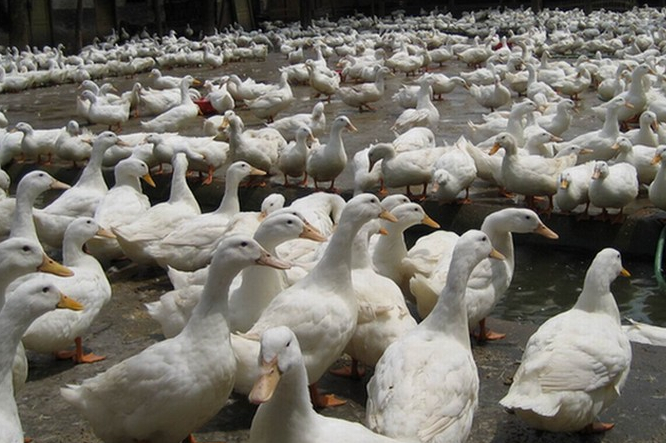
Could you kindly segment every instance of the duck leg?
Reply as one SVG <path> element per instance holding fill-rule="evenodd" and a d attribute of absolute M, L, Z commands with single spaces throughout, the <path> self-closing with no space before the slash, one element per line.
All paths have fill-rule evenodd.
<path fill-rule="evenodd" d="M 207 175 L 206 179 L 202 181 L 203 186 L 204 185 L 208 185 L 212 183 L 213 179 L 214 167 L 211 165 L 209 165 L 208 168 Z"/>
<path fill-rule="evenodd" d="M 323 409 L 323 408 L 339 406 L 346 404 L 346 400 L 341 399 L 332 394 L 320 394 L 316 382 L 309 386 L 310 397 L 313 405 L 316 409 Z"/>
<path fill-rule="evenodd" d="M 350 365 L 346 363 L 341 367 L 337 369 L 333 369 L 329 371 L 331 374 L 342 377 L 349 378 L 353 380 L 360 380 L 364 376 L 366 372 L 364 367 L 357 360 L 352 358 Z"/>
<path fill-rule="evenodd" d="M 304 176 L 302 181 L 297 184 L 300 186 L 306 186 L 307 184 L 308 179 L 308 175 L 305 171 L 304 173 Z"/>
<path fill-rule="evenodd" d="M 84 354 L 81 337 L 75 337 L 75 343 L 76 349 L 73 351 L 60 351 L 56 353 L 56 358 L 61 359 L 72 359 L 76 364 L 87 363 L 94 363 L 105 359 L 105 356 L 99 356 L 92 353 Z"/>
<path fill-rule="evenodd" d="M 594 422 L 586 426 L 581 432 L 590 434 L 593 433 L 600 433 L 608 431 L 614 427 L 614 423 Z"/>
<path fill-rule="evenodd" d="M 489 330 L 486 326 L 486 318 L 483 318 L 479 323 L 479 330 L 478 334 L 474 334 L 474 337 L 480 342 L 498 340 L 502 339 L 506 337 L 506 333 L 499 333 Z"/>

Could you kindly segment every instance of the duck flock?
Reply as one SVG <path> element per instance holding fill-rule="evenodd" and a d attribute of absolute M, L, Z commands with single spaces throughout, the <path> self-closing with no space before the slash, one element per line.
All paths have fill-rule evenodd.
<path fill-rule="evenodd" d="M 504 339 L 485 322 L 511 283 L 515 265 L 512 233 L 533 233 L 555 241 L 559 236 L 541 221 L 553 211 L 610 223 L 623 222 L 623 208 L 636 202 L 666 210 L 666 56 L 666 10 L 644 7 L 627 11 L 483 10 L 457 18 L 439 13 L 317 20 L 309 28 L 264 22 L 262 31 L 227 30 L 196 40 L 176 36 L 110 36 L 66 57 L 62 47 L 10 49 L 0 57 L 0 98 L 27 97 L 31 89 L 76 84 L 70 121 L 62 128 L 37 127 L 39 120 L 15 121 L 16 109 L 0 114 L 0 165 L 23 176 L 0 171 L 0 329 L 0 442 L 23 443 L 24 437 L 17 404 L 34 400 L 20 396 L 28 374 L 26 351 L 98 366 L 105 359 L 82 345 L 113 293 L 106 270 L 119 263 L 166 270 L 173 289 L 141 307 L 160 326 L 164 339 L 90 377 L 60 387 L 61 401 L 77 411 L 86 427 L 104 442 L 179 443 L 210 422 L 236 392 L 258 405 L 249 433 L 249 442 L 353 441 L 467 442 L 479 400 L 479 378 L 471 344 Z M 663 330 L 639 324 L 623 328 L 610 285 L 619 276 L 629 276 L 616 249 L 605 248 L 592 260 L 574 307 L 547 320 L 528 341 L 521 362 L 500 404 L 532 428 L 556 432 L 606 432 L 614 426 L 599 417 L 619 396 L 628 377 L 632 356 L 629 338 L 664 344 Z M 511 202 L 462 235 L 444 229 L 425 213 L 419 201 L 432 198 L 443 204 L 472 204 L 476 187 L 494 188 Z M 327 417 L 315 411 L 345 402 L 318 389 L 317 382 L 344 353 L 352 363 L 334 372 L 358 378 L 370 367 L 364 424 Z M 190 185 L 224 181 L 219 207 L 205 214 Z M 239 187 L 270 187 L 259 211 L 240 210 Z M 171 174 L 168 200 L 151 203 L 140 182 L 153 187 L 155 174 Z M 82 168 L 75 183 L 65 184 L 49 174 L 51 166 Z M 434 229 L 408 249 L 403 232 L 419 223 Z M 279 79 L 265 83 L 240 75 L 242 62 L 258 63 L 257 77 Z M 304 196 L 288 202 L 286 188 L 308 188 Z M 51 189 L 64 191 L 44 206 L 40 196 Z M 122 92 L 113 87 L 114 77 L 132 85 Z M 345 201 L 336 185 L 349 192 L 354 195 Z M 111 188 L 103 171 L 114 172 Z M 63 257 L 60 265 L 44 252 Z M 459 101 L 457 116 L 449 101 Z"/>

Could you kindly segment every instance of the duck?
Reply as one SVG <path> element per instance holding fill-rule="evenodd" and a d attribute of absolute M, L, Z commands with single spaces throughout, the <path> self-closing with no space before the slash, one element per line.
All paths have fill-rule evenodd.
<path fill-rule="evenodd" d="M 311 113 L 303 113 L 295 114 L 276 120 L 267 126 L 273 128 L 279 131 L 286 141 L 292 141 L 296 139 L 296 133 L 301 126 L 305 126 L 309 127 L 314 137 L 319 137 L 323 135 L 326 127 L 325 103 L 319 100 L 313 107 Z"/>
<path fill-rule="evenodd" d="M 41 240 L 48 245 L 55 248 L 60 248 L 67 226 L 75 217 L 82 216 L 92 217 L 99 203 L 109 190 L 102 173 L 102 164 L 105 151 L 112 146 L 127 146 L 118 136 L 109 130 L 97 135 L 93 141 L 93 150 L 89 160 L 76 183 L 48 205 L 40 210 L 35 210 L 35 220 L 38 234 Z"/>
<path fill-rule="evenodd" d="M 641 322 L 636 321 L 630 318 L 625 319 L 630 323 L 627 325 L 622 325 L 623 330 L 632 343 L 640 343 L 657 346 L 666 346 L 666 333 L 665 328 Z"/>
<path fill-rule="evenodd" d="M 148 253 L 148 246 L 163 239 L 174 229 L 186 220 L 201 214 L 201 210 L 198 203 L 186 181 L 186 174 L 188 163 L 185 152 L 177 152 L 172 159 L 173 169 L 169 199 L 165 202 L 159 203 L 151 207 L 142 215 L 131 223 L 120 226 L 112 226 L 111 230 L 115 234 L 124 254 L 134 262 L 139 264 L 152 265 L 156 264 L 154 257 Z"/>
<path fill-rule="evenodd" d="M 469 188 L 477 177 L 477 169 L 474 160 L 469 154 L 463 145 L 467 143 L 467 140 L 461 137 L 451 150 L 448 151 L 438 158 L 434 164 L 433 167 L 431 192 L 440 204 L 455 202 L 459 204 L 467 204 L 471 203 L 469 196 Z M 465 195 L 462 199 L 458 199 L 459 194 L 465 190 Z"/>
<path fill-rule="evenodd" d="M 465 442 L 470 434 L 474 412 L 478 403 L 479 378 L 472 354 L 464 302 L 465 287 L 471 271 L 484 257 L 503 258 L 493 247 L 486 234 L 476 230 L 470 230 L 461 236 L 455 247 L 446 285 L 439 297 L 437 305 L 431 314 L 414 328 L 400 337 L 388 347 L 376 365 L 374 374 L 367 385 L 366 425 L 372 430 L 397 440 L 427 442 L 438 441 Z M 446 348 L 446 353 L 438 352 Z"/>
<path fill-rule="evenodd" d="M 561 95 L 569 96 L 571 100 L 578 101 L 580 100 L 579 94 L 581 94 L 589 88 L 592 82 L 591 74 L 584 66 L 580 65 L 576 68 L 576 72 L 563 78 L 558 83 L 557 90 Z M 539 74 L 543 73 L 540 70 Z"/>
<path fill-rule="evenodd" d="M 378 217 L 396 221 L 394 217 L 383 209 L 377 197 L 371 194 L 360 194 L 347 202 L 342 212 L 337 228 L 331 237 L 321 258 L 307 275 L 274 297 L 250 330 L 242 335 L 232 334 L 232 345 L 238 361 L 238 369 L 235 390 L 240 393 L 249 393 L 258 374 L 258 338 L 268 328 L 281 325 L 291 327 L 303 347 L 311 395 L 315 406 L 330 406 L 340 401 L 332 397 L 320 395 L 316 387 L 316 383 L 332 363 L 340 356 L 353 333 L 357 322 L 358 308 L 351 279 L 351 252 L 354 237 L 363 224 Z"/>
<path fill-rule="evenodd" d="M 405 297 L 412 298 L 409 288 L 409 281 L 414 271 L 405 260 L 408 251 L 404 236 L 404 232 L 410 227 L 421 224 L 437 229 L 441 226 L 428 216 L 420 205 L 412 202 L 406 203 L 402 200 L 405 196 L 397 194 L 399 200 L 390 211 L 397 221 L 393 223 L 386 223 L 383 227 L 386 231 L 386 235 L 379 236 L 371 251 L 372 263 L 377 273 L 390 279 L 398 285 Z M 385 206 L 391 202 L 387 196 L 381 203 Z"/>
<path fill-rule="evenodd" d="M 553 88 L 545 82 L 538 80 L 536 67 L 529 63 L 525 66 L 528 72 L 528 76 L 526 94 L 532 101 L 536 101 L 535 97 L 540 94 L 544 96 L 548 102 L 555 102 L 560 100 L 561 98 Z"/>
<path fill-rule="evenodd" d="M 618 163 L 611 165 L 604 161 L 596 161 L 592 178 L 589 187 L 588 193 L 591 204 L 602 209 L 602 212 L 598 218 L 603 221 L 609 220 L 613 223 L 619 223 L 624 219 L 623 212 L 624 207 L 635 200 L 638 194 L 639 188 L 639 183 L 636 168 L 632 165 L 628 163 Z M 619 210 L 615 215 L 611 216 L 607 213 L 607 208 L 618 208 Z"/>
<path fill-rule="evenodd" d="M 417 185 L 423 185 L 423 190 L 421 194 L 414 197 L 418 199 L 424 199 L 427 194 L 427 186 L 432 180 L 432 165 L 448 148 L 437 147 L 433 148 L 415 150 L 398 153 L 392 143 L 377 143 L 370 148 L 368 152 L 369 164 L 369 171 L 373 168 L 374 164 L 381 159 L 382 161 L 381 165 L 382 177 L 385 186 L 390 188 L 405 186 L 407 195 L 411 198 L 413 196 L 410 187 Z"/>
<path fill-rule="evenodd" d="M 57 138 L 55 144 L 55 153 L 58 158 L 65 161 L 71 161 L 74 168 L 78 167 L 77 162 L 84 162 L 90 158 L 92 151 L 92 143 L 91 134 L 82 134 L 77 120 L 70 120 L 67 124 L 65 129 Z"/>
<path fill-rule="evenodd" d="M 20 146 L 20 155 L 19 162 L 25 161 L 25 159 L 34 159 L 38 164 L 42 162 L 42 156 L 48 157 L 43 163 L 47 165 L 51 163 L 53 155 L 55 154 L 55 143 L 62 129 L 36 130 L 28 123 L 24 122 L 20 122 L 15 125 L 15 130 L 21 132 L 23 135 Z"/>
<path fill-rule="evenodd" d="M 666 162 L 663 161 L 666 156 L 666 147 L 660 147 L 656 149 L 655 155 L 652 161 L 656 164 L 659 163 L 659 169 L 655 178 L 648 188 L 648 195 L 650 202 L 660 209 L 666 210 Z"/>
<path fill-rule="evenodd" d="M 23 176 L 19 182 L 17 187 L 15 203 L 10 230 L 9 238 L 21 237 L 31 239 L 41 245 L 38 236 L 34 218 L 33 217 L 33 207 L 38 197 L 46 191 L 55 189 L 62 190 L 68 190 L 70 186 L 54 178 L 46 172 L 41 170 L 36 170 L 30 172 Z"/>
<path fill-rule="evenodd" d="M 371 169 L 369 166 L 368 152 L 372 146 L 368 146 L 355 153 L 352 159 L 354 182 L 353 194 L 356 195 L 366 192 L 370 192 L 379 187 L 379 195 L 383 195 L 384 193 L 388 192 L 383 185 L 383 181 L 381 173 L 381 160 L 374 164 Z"/>
<path fill-rule="evenodd" d="M 436 145 L 436 140 L 433 131 L 429 128 L 420 126 L 411 128 L 396 137 L 392 143 L 398 153 L 405 151 L 416 150 L 424 148 L 434 148 Z"/>
<path fill-rule="evenodd" d="M 620 253 L 612 248 L 604 248 L 597 254 L 587 270 L 582 291 L 573 307 L 547 320 L 529 339 L 507 395 L 499 401 L 502 406 L 512 411 L 530 427 L 555 432 L 572 432 L 586 430 L 593 432 L 602 432 L 614 427 L 609 423 L 596 422 L 597 417 L 618 398 L 625 383 L 629 372 L 632 358 L 631 345 L 621 327 L 619 311 L 610 288 L 611 284 L 619 275 L 630 276 L 622 265 Z M 596 346 L 590 346 L 590 339 L 595 340 Z"/>
<path fill-rule="evenodd" d="M 269 123 L 273 122 L 276 115 L 280 112 L 290 107 L 294 100 L 293 92 L 289 84 L 286 72 L 281 72 L 278 85 L 273 89 L 269 90 L 265 93 L 253 99 L 245 101 L 253 115 L 260 119 L 265 119 Z"/>
<path fill-rule="evenodd" d="M 149 77 L 153 78 L 153 87 L 160 90 L 169 89 L 179 88 L 182 82 L 182 78 L 174 76 L 169 76 L 163 75 L 161 71 L 157 68 L 153 68 L 150 73 Z"/>
<path fill-rule="evenodd" d="M 344 352 L 352 358 L 351 366 L 331 371 L 337 375 L 343 375 L 358 379 L 363 374 L 363 370 L 359 368 L 359 363 L 373 368 L 389 344 L 417 325 L 416 320 L 411 316 L 401 289 L 393 280 L 380 274 L 374 269 L 372 257 L 369 252 L 369 243 L 371 236 L 377 234 L 384 235 L 388 233 L 379 222 L 372 221 L 363 226 L 357 235 L 354 243 L 352 259 L 352 278 L 355 294 L 358 300 L 359 308 L 357 325 L 354 334 L 347 345 Z"/>
<path fill-rule="evenodd" d="M 233 110 L 235 107 L 235 101 L 228 91 L 226 81 L 219 86 L 214 85 L 209 79 L 204 82 L 204 88 L 208 91 L 204 98 L 210 102 L 210 103 L 217 113 L 222 114 L 228 110 Z"/>
<path fill-rule="evenodd" d="M 645 110 L 639 117 L 639 128 L 630 130 L 624 133 L 624 137 L 628 138 L 633 144 L 639 145 L 644 145 L 656 148 L 659 143 L 658 136 L 657 134 L 659 122 L 655 113 L 649 110 Z"/>
<path fill-rule="evenodd" d="M 71 358 L 76 364 L 85 363 L 92 363 L 103 360 L 105 357 L 83 352 L 82 336 L 91 326 L 102 308 L 111 298 L 111 286 L 99 262 L 94 257 L 82 251 L 85 242 L 96 235 L 112 238 L 113 234 L 103 229 L 91 217 L 79 217 L 68 226 L 63 243 L 63 264 L 73 272 L 74 276 L 60 277 L 56 276 L 50 277 L 50 281 L 86 307 L 82 310 L 77 312 L 60 311 L 46 314 L 33 322 L 23 336 L 22 342 L 26 349 L 42 353 L 54 353 L 61 359 Z M 63 351 L 73 343 L 76 347 L 75 351 Z"/>
<path fill-rule="evenodd" d="M 189 93 L 189 87 L 199 82 L 191 76 L 187 75 L 181 79 L 180 87 L 181 99 L 180 104 L 160 114 L 151 120 L 141 122 L 141 126 L 144 131 L 161 133 L 166 132 L 176 132 L 197 118 L 201 113 L 200 109 L 192 100 Z"/>
<path fill-rule="evenodd" d="M 557 208 L 563 213 L 568 214 L 581 204 L 585 204 L 585 209 L 582 218 L 588 217 L 589 204 L 590 204 L 588 192 L 589 190 L 590 178 L 594 171 L 594 161 L 585 163 L 564 169 L 560 174 L 558 182 L 558 190 L 554 197 L 554 202 Z"/>
<path fill-rule="evenodd" d="M 310 147 L 307 143 L 313 143 L 315 139 L 310 128 L 306 126 L 301 126 L 296 133 L 296 141 L 289 143 L 279 155 L 277 165 L 284 176 L 284 187 L 290 186 L 289 177 L 303 177 L 298 185 L 303 186 L 307 184 L 307 179 L 306 164 Z"/>
<path fill-rule="evenodd" d="M 315 98 L 317 98 L 321 95 L 325 95 L 327 103 L 330 103 L 331 96 L 335 95 L 340 86 L 340 77 L 338 73 L 327 68 L 315 65 L 314 60 L 306 60 L 305 64 L 307 71 L 308 69 L 310 86 L 315 90 Z"/>
<path fill-rule="evenodd" d="M 626 136 L 619 136 L 612 148 L 620 151 L 614 159 L 615 163 L 622 162 L 633 165 L 636 169 L 638 176 L 639 183 L 649 185 L 654 179 L 658 170 L 658 166 L 652 163 L 656 150 L 653 146 L 646 146 L 638 143 L 634 144 Z"/>
<path fill-rule="evenodd" d="M 291 329 L 285 326 L 275 326 L 262 333 L 260 347 L 260 360 L 261 370 L 248 397 L 251 403 L 260 404 L 251 423 L 249 443 L 265 443 L 277 441 L 285 443 L 294 443 L 313 438 L 324 443 L 338 441 L 342 438 L 351 443 L 390 443 L 396 441 L 374 433 L 361 424 L 318 414 L 312 408 L 306 387 L 308 382 L 304 351 L 301 350 L 297 336 Z"/>
<path fill-rule="evenodd" d="M 651 74 L 655 75 L 655 71 L 646 63 L 642 63 L 635 68 L 631 73 L 631 81 L 627 90 L 615 97 L 622 97 L 630 106 L 619 109 L 616 118 L 622 125 L 625 129 L 628 121 L 634 117 L 639 115 L 647 109 L 648 101 L 646 90 L 643 80 L 647 74 Z M 610 102 L 607 102 L 591 109 L 597 113 L 603 116 Z"/>
<path fill-rule="evenodd" d="M 273 297 L 287 287 L 284 271 L 262 266 L 250 266 L 242 271 L 232 282 L 229 295 L 229 312 L 227 321 L 231 332 L 245 332 L 250 328 Z M 150 316 L 160 324 L 164 336 L 168 338 L 177 335 L 183 328 L 190 317 L 193 309 L 200 299 L 208 268 L 203 268 L 192 275 L 195 279 L 162 295 L 158 301 L 145 304 Z M 281 211 L 277 210 L 266 216 L 260 223 L 253 235 L 254 239 L 271 254 L 278 257 L 275 253 L 276 246 L 290 239 L 301 238 L 321 242 L 326 239 L 301 218 L 297 211 L 289 210 Z M 235 233 L 221 235 L 225 237 Z M 170 277 L 174 268 L 170 268 Z"/>
<path fill-rule="evenodd" d="M 470 332 L 478 328 L 478 333 L 473 333 L 479 341 L 502 339 L 505 335 L 486 329 L 485 320 L 499 302 L 510 285 L 515 268 L 513 233 L 534 233 L 552 240 L 558 239 L 558 235 L 544 224 L 537 214 L 532 210 L 523 208 L 505 208 L 487 215 L 481 226 L 481 231 L 485 232 L 495 248 L 506 258 L 502 261 L 483 260 L 472 272 L 467 284 L 465 302 Z M 440 258 L 431 270 L 420 268 L 409 281 L 409 287 L 417 303 L 417 312 L 421 318 L 426 318 L 437 302 L 439 292 L 445 284 L 450 267 L 450 263 L 457 236 L 449 236 L 443 241 L 430 246 L 430 253 Z M 415 253 L 410 250 L 408 257 L 411 263 L 414 259 Z M 428 239 L 424 238 L 422 244 L 428 243 Z M 418 244 L 414 248 L 422 246 Z"/>
<path fill-rule="evenodd" d="M 377 66 L 375 69 L 375 75 L 374 82 L 365 83 L 352 86 L 339 87 L 337 94 L 344 103 L 358 109 L 360 113 L 364 110 L 372 111 L 376 109 L 369 104 L 379 101 L 384 96 L 385 82 L 385 77 L 391 73 L 390 68 L 383 66 Z"/>
<path fill-rule="evenodd" d="M 536 116 L 536 123 L 539 127 L 547 131 L 557 137 L 561 137 L 570 127 L 572 116 L 575 111 L 575 104 L 573 100 L 569 99 L 564 99 L 557 103 L 555 113 Z"/>
<path fill-rule="evenodd" d="M 119 103 L 102 103 L 92 91 L 84 90 L 80 95 L 91 103 L 88 111 L 87 118 L 92 124 L 100 124 L 108 126 L 108 130 L 114 130 L 118 132 L 122 130 L 122 124 L 126 123 L 129 119 L 130 113 L 130 101 L 123 101 Z"/>
<path fill-rule="evenodd" d="M 408 129 L 418 126 L 424 126 L 436 132 L 439 122 L 440 114 L 436 107 L 432 103 L 430 97 L 432 93 L 431 81 L 426 79 L 421 81 L 421 85 L 417 94 L 417 103 L 415 109 L 407 109 L 400 114 L 396 119 L 395 123 L 391 126 L 391 130 L 398 134 L 403 132 Z"/>
<path fill-rule="evenodd" d="M 617 154 L 617 150 L 611 149 L 620 135 L 621 135 L 618 120 L 618 114 L 621 108 L 626 107 L 631 107 L 623 97 L 616 97 L 607 103 L 606 114 L 603 127 L 601 129 L 583 133 L 564 143 L 557 146 L 575 145 L 584 147 L 592 151 L 592 153 L 580 155 L 579 163 L 583 163 L 592 160 L 608 160 L 612 158 Z"/>
<path fill-rule="evenodd" d="M 2 340 L 0 340 L 0 402 L 2 406 L 2 414 L 0 414 L 0 438 L 3 442 L 14 443 L 24 442 L 24 436 L 16 402 L 14 398 L 14 391 L 11 384 L 11 372 L 16 350 L 20 343 L 21 337 L 25 331 L 35 319 L 57 308 L 76 310 L 80 310 L 84 307 L 79 303 L 66 297 L 60 290 L 49 281 L 43 277 L 23 283 L 15 289 L 15 296 L 7 299 L 0 313 L 0 321 L 3 326 Z"/>
<path fill-rule="evenodd" d="M 549 198 L 549 205 L 545 212 L 550 212 L 553 208 L 552 197 L 557 191 L 557 180 L 561 171 L 576 164 L 577 155 L 567 155 L 562 157 L 546 158 L 535 155 L 519 155 L 513 136 L 507 133 L 502 133 L 496 137 L 494 145 L 490 152 L 491 155 L 497 152 L 500 148 L 504 148 L 505 152 L 501 167 L 502 181 L 507 191 L 525 195 L 526 204 L 531 208 L 535 207 L 534 196 L 545 195 Z"/>
<path fill-rule="evenodd" d="M 319 190 L 319 182 L 324 181 L 330 181 L 329 191 L 334 191 L 335 180 L 343 171 L 347 164 L 347 156 L 342 137 L 342 131 L 346 129 L 353 132 L 358 131 L 347 116 L 339 115 L 333 122 L 327 143 L 320 145 L 313 145 L 306 161 L 306 173 L 313 179 L 314 183 L 315 189 Z"/>
<path fill-rule="evenodd" d="M 496 75 L 494 84 L 486 86 L 481 86 L 472 84 L 468 86 L 468 90 L 477 103 L 484 107 L 489 108 L 493 112 L 498 108 L 508 104 L 511 100 L 511 93 L 509 89 L 501 83 L 500 77 Z"/>
<path fill-rule="evenodd" d="M 144 87 L 140 82 L 135 82 L 134 87 L 138 96 L 138 105 L 135 114 L 136 117 L 145 116 L 159 115 L 180 104 L 181 102 L 181 93 L 179 88 L 161 90 Z M 188 92 L 192 95 L 192 90 Z"/>
<path fill-rule="evenodd" d="M 601 81 L 597 87 L 597 97 L 602 101 L 606 102 L 625 91 L 624 90 L 626 85 L 624 79 L 625 71 L 629 70 L 628 64 L 621 62 L 617 64 L 615 75 Z"/>
<path fill-rule="evenodd" d="M 484 123 L 478 124 L 468 121 L 469 130 L 467 135 L 470 141 L 474 143 L 485 144 L 484 141 L 491 139 L 501 132 L 505 131 L 513 135 L 519 147 L 525 144 L 525 137 L 524 133 L 525 125 L 524 120 L 527 115 L 537 110 L 537 105 L 531 100 L 526 100 L 513 104 L 507 118 L 488 118 Z"/>
<path fill-rule="evenodd" d="M 430 73 L 426 74 L 432 79 L 432 89 L 434 100 L 443 100 L 443 95 L 450 93 L 457 87 L 461 87 L 466 88 L 467 84 L 465 80 L 458 76 L 447 77 L 445 74 L 439 73 Z"/>
<path fill-rule="evenodd" d="M 100 226 L 108 230 L 112 227 L 129 224 L 144 214 L 151 206 L 149 199 L 142 191 L 140 179 L 143 179 L 151 188 L 156 186 L 150 174 L 147 164 L 141 160 L 130 157 L 119 162 L 114 168 L 115 184 L 104 196 L 96 208 L 93 218 Z M 122 249 L 115 238 L 93 237 L 86 244 L 88 251 L 99 261 L 104 265 L 123 256 Z"/>
<path fill-rule="evenodd" d="M 0 311 L 5 303 L 5 295 L 9 286 L 16 280 L 31 273 L 40 272 L 56 275 L 63 277 L 72 276 L 73 272 L 68 268 L 54 260 L 44 253 L 43 248 L 36 240 L 24 237 L 15 237 L 0 242 L 0 295 Z M 28 363 L 24 346 L 19 342 L 14 352 L 15 356 L 12 365 L 11 383 L 15 394 L 22 390 L 27 380 L 28 372 Z"/>
<path fill-rule="evenodd" d="M 551 144 L 547 143 L 557 142 L 561 142 L 564 140 L 554 135 L 543 129 L 533 129 L 528 137 L 523 148 L 520 152 L 523 153 L 527 153 L 530 155 L 537 155 L 548 158 L 554 157 L 554 150 Z"/>
<path fill-rule="evenodd" d="M 227 298 L 231 281 L 243 268 L 253 264 L 262 264 L 284 269 L 287 264 L 269 255 L 256 241 L 246 236 L 231 236 L 220 243 L 211 262 L 214 272 L 209 273 L 201 298 L 183 331 L 175 337 L 158 342 L 101 373 L 76 385 L 68 385 L 60 390 L 63 399 L 86 418 L 96 435 L 104 441 L 137 441 L 171 443 L 179 443 L 217 414 L 227 401 L 232 389 L 236 372 L 236 362 L 229 339 L 229 331 L 226 319 L 228 311 Z"/>
<path fill-rule="evenodd" d="M 232 161 L 245 161 L 254 167 L 270 174 L 273 167 L 277 163 L 279 155 L 279 145 L 265 142 L 266 140 L 252 136 L 243 132 L 244 125 L 240 117 L 231 111 L 227 111 L 221 127 L 229 129 L 229 147 Z"/>
<path fill-rule="evenodd" d="M 238 189 L 241 182 L 244 178 L 253 175 L 265 175 L 265 172 L 252 167 L 248 162 L 238 161 L 231 164 L 226 172 L 225 189 L 223 197 L 217 209 L 209 213 L 197 215 L 184 220 L 180 220 L 167 235 L 147 247 L 145 252 L 153 257 L 158 264 L 164 268 L 168 266 L 179 270 L 193 271 L 203 267 L 208 264 L 222 235 L 227 228 L 233 216 L 240 212 L 240 202 L 238 196 Z"/>
<path fill-rule="evenodd" d="M 227 77 L 227 87 L 229 92 L 237 103 L 255 99 L 273 89 L 275 85 L 271 85 L 262 83 L 257 83 L 253 78 L 249 77 L 242 81 L 236 74 L 232 74 Z"/>
<path fill-rule="evenodd" d="M 10 175 L 4 170 L 0 169 L 0 241 L 5 239 L 10 235 L 11 222 L 16 202 L 15 198 L 8 196 L 11 183 Z"/>

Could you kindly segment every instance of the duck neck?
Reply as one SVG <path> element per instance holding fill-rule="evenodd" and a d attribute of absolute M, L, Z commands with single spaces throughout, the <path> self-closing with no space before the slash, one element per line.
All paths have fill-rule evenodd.
<path fill-rule="evenodd" d="M 5 356 L 14 356 L 22 337 L 35 317 L 29 310 L 18 306 L 10 301 L 10 303 L 6 303 L 0 311 L 0 324 L 3 326 L 5 333 L 0 341 L 0 355 Z M 4 380 L 8 375 L 11 380 L 11 375 L 14 358 L 0 358 L 0 380 Z"/>
<path fill-rule="evenodd" d="M 222 272 L 209 272 L 206 282 L 204 286 L 201 298 L 193 310 L 190 318 L 182 332 L 192 337 L 210 336 L 219 341 L 221 335 L 228 340 L 229 329 L 227 322 L 229 288 L 234 277 L 241 271 L 241 267 L 236 267 L 226 266 Z"/>
<path fill-rule="evenodd" d="M 231 177 L 227 177 L 224 194 L 219 206 L 215 212 L 217 214 L 224 214 L 230 216 L 240 213 L 240 204 L 238 196 L 238 190 L 241 179 L 232 175 Z"/>
<path fill-rule="evenodd" d="M 616 106 L 607 109 L 606 116 L 603 127 L 602 128 L 602 132 L 611 136 L 617 137 L 620 132 L 618 117 L 620 107 Z"/>
<path fill-rule="evenodd" d="M 186 177 L 187 169 L 187 162 L 175 162 L 173 171 L 169 201 L 171 204 L 180 201 L 188 201 L 192 207 L 199 208 L 198 203 L 187 183 Z"/>
<path fill-rule="evenodd" d="M 93 147 L 90 158 L 79 179 L 73 187 L 79 187 L 83 186 L 108 189 L 102 173 L 102 165 L 104 154 L 106 148 L 103 149 L 99 147 Z"/>
<path fill-rule="evenodd" d="M 33 217 L 33 207 L 36 199 L 40 193 L 30 188 L 22 188 L 19 183 L 19 188 L 17 191 L 16 204 L 10 231 L 10 238 L 23 237 L 39 242 Z"/>
<path fill-rule="evenodd" d="M 504 229 L 500 228 L 492 216 L 487 216 L 481 227 L 481 231 L 485 232 L 488 236 L 494 248 L 501 253 L 505 257 L 504 264 L 506 264 L 512 275 L 514 268 L 514 248 L 512 236 L 512 233 Z"/>
<path fill-rule="evenodd" d="M 612 281 L 606 273 L 597 271 L 593 269 L 588 271 L 585 280 L 583 290 L 573 308 L 592 313 L 607 313 L 619 326 L 621 322 L 619 310 L 610 289 L 610 285 Z"/>
<path fill-rule="evenodd" d="M 141 185 L 139 177 L 128 175 L 130 174 L 124 174 L 120 175 L 115 175 L 115 183 L 114 188 L 119 188 L 117 187 L 126 186 L 141 194 L 142 190 Z"/>
<path fill-rule="evenodd" d="M 467 349 L 471 349 L 466 306 L 464 300 L 468 279 L 476 263 L 468 257 L 463 257 L 461 253 L 454 251 L 445 286 L 440 294 L 433 310 L 423 321 L 419 327 L 443 333 L 453 337 Z"/>
<path fill-rule="evenodd" d="M 398 223 L 388 223 L 382 222 L 382 226 L 387 230 L 388 234 L 380 236 L 377 241 L 374 252 L 374 256 L 381 257 L 383 261 L 389 260 L 393 262 L 400 262 L 405 256 L 406 258 L 408 252 L 403 233 L 406 228 Z"/>
<path fill-rule="evenodd" d="M 309 427 L 308 423 L 312 418 L 315 413 L 311 403 L 307 387 L 308 383 L 307 374 L 304 364 L 302 363 L 292 368 L 282 375 L 270 401 L 265 403 L 260 406 L 256 414 L 264 419 L 268 418 L 276 421 L 276 425 L 285 430 L 292 429 L 297 426 L 298 428 Z"/>
<path fill-rule="evenodd" d="M 86 265 L 92 261 L 96 262 L 96 259 L 82 250 L 86 240 L 79 237 L 68 236 L 66 231 L 63 241 L 63 265 L 71 267 L 78 267 Z"/>

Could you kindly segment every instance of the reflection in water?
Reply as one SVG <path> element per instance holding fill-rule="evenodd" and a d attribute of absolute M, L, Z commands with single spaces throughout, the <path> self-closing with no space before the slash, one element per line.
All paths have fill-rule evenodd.
<path fill-rule="evenodd" d="M 585 273 L 595 254 L 584 251 L 566 251 L 549 248 L 546 255 L 543 247 L 522 244 L 516 246 L 516 268 L 512 283 L 504 297 L 491 316 L 504 319 L 533 322 L 540 324 L 552 316 L 569 309 L 573 304 L 582 290 Z M 666 328 L 666 294 L 660 293 L 654 275 L 652 262 L 623 257 L 623 265 L 631 274 L 630 278 L 618 277 L 611 287 L 622 316 Z"/>

